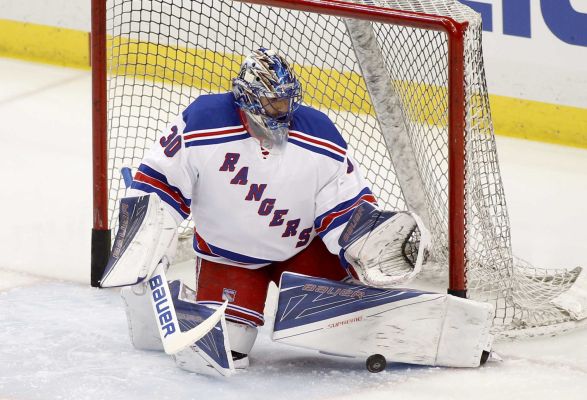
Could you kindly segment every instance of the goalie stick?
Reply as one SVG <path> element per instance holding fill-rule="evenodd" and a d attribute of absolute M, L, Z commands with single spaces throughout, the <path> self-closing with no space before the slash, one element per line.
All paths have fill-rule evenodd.
<path fill-rule="evenodd" d="M 175 354 L 199 340 L 212 330 L 221 319 L 224 314 L 228 302 L 226 301 L 209 317 L 190 330 L 182 332 L 180 328 L 180 324 L 172 301 L 171 294 L 165 272 L 168 265 L 167 259 L 164 257 L 154 271 L 152 276 L 148 280 L 148 285 L 150 292 L 151 303 L 155 314 L 158 327 L 165 353 L 171 355 Z"/>
<path fill-rule="evenodd" d="M 184 332 L 181 331 L 180 322 L 177 316 L 166 275 L 166 271 L 169 266 L 169 261 L 166 256 L 163 256 L 149 277 L 147 275 L 147 284 L 153 309 L 159 332 L 165 353 L 172 355 L 177 353 L 204 337 L 209 331 L 213 329 L 223 316 L 228 302 L 226 301 L 210 316 L 191 329 Z M 127 188 L 132 184 L 132 174 L 130 168 L 125 167 L 120 171 L 123 177 Z M 101 285 L 103 287 L 104 279 L 104 275 L 101 280 Z M 106 270 L 105 275 L 111 271 Z M 138 282 L 143 281 L 139 277 Z"/>

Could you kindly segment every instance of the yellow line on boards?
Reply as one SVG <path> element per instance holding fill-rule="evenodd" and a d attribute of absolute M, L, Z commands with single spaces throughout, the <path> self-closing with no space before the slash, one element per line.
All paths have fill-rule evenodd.
<path fill-rule="evenodd" d="M 147 79 L 167 83 L 188 85 L 207 90 L 229 90 L 232 76 L 237 72 L 243 57 L 201 49 L 191 49 L 118 38 L 108 43 L 109 53 L 112 58 L 110 69 L 111 75 L 126 76 L 137 75 Z M 587 109 L 495 95 L 489 95 L 495 133 L 502 135 L 578 147 L 587 148 Z M 68 67 L 90 69 L 89 33 L 82 31 L 0 19 L 0 57 L 7 57 Z M 295 65 L 294 69 L 304 84 L 306 103 L 317 107 L 348 111 L 354 113 L 373 113 L 372 105 L 365 99 L 367 90 L 361 76 L 353 72 L 343 72 L 315 67 Z M 443 96 L 443 88 L 395 82 L 403 87 L 407 87 L 425 97 L 436 101 L 437 96 Z M 443 112 L 417 118 L 418 110 L 407 110 L 409 115 L 422 122 L 437 124 L 446 124 L 442 119 Z"/>
<path fill-rule="evenodd" d="M 129 76 L 169 84 L 186 85 L 210 91 L 230 91 L 232 79 L 240 68 L 243 57 L 239 55 L 221 53 L 211 50 L 169 46 L 123 38 L 116 38 L 108 43 L 110 61 L 110 73 L 114 76 Z M 293 67 L 298 77 L 304 84 L 304 99 L 306 103 L 317 107 L 361 113 L 372 113 L 371 103 L 365 101 L 367 89 L 361 76 L 353 72 L 346 72 L 309 66 L 294 65 Z"/>
<path fill-rule="evenodd" d="M 90 69 L 89 46 L 89 33 L 70 29 L 0 19 L 0 56 L 13 58 L 68 67 Z"/>
<path fill-rule="evenodd" d="M 587 109 L 540 102 L 495 95 L 490 95 L 490 101 L 492 116 L 495 132 L 500 135 L 558 144 L 583 148 L 587 148 Z"/>

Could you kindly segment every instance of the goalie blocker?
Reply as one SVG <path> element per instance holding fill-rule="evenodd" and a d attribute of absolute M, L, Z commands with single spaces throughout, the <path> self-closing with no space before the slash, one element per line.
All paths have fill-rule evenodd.
<path fill-rule="evenodd" d="M 101 288 L 132 285 L 141 282 L 152 275 L 155 269 L 164 257 L 171 263 L 177 244 L 177 224 L 169 212 L 164 209 L 158 196 L 153 193 L 138 197 L 128 197 L 121 200 L 120 205 L 118 228 L 109 261 L 100 282 Z"/>

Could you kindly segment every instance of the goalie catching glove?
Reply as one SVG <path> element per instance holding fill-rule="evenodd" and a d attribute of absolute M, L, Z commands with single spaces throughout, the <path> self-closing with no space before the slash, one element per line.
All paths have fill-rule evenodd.
<path fill-rule="evenodd" d="M 177 245 L 177 224 L 169 212 L 162 206 L 160 198 L 154 194 L 149 194 L 144 196 L 123 198 L 120 203 L 119 224 L 111 255 L 100 283 L 100 287 L 112 287 L 132 285 L 139 283 L 150 276 L 164 256 L 171 262 Z"/>
<path fill-rule="evenodd" d="M 430 245 L 430 235 L 418 216 L 410 212 L 395 212 L 379 210 L 369 203 L 363 203 L 356 208 L 339 239 L 339 244 L 343 249 L 344 258 L 352 265 L 361 282 L 367 285 L 377 287 L 390 287 L 405 283 L 413 278 L 421 271 L 422 265 L 427 256 Z"/>

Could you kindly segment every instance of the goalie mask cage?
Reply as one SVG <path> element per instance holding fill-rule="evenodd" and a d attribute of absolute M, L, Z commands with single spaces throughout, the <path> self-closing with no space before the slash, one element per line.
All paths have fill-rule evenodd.
<path fill-rule="evenodd" d="M 510 241 L 510 228 L 497 157 L 482 58 L 480 15 L 455 0 L 396 0 L 350 1 L 320 0 L 239 2 L 214 0 L 92 0 L 92 42 L 94 129 L 94 225 L 92 245 L 92 285 L 97 285 L 108 256 L 112 228 L 116 223 L 118 201 L 125 191 L 120 169 L 123 165 L 136 168 L 159 131 L 201 93 L 229 92 L 244 55 L 259 47 L 271 47 L 282 53 L 293 65 L 304 90 L 304 103 L 323 110 L 339 128 L 383 209 L 410 209 L 419 214 L 432 232 L 433 243 L 428 270 L 448 277 L 448 292 L 495 305 L 494 332 L 512 336 L 531 327 L 542 332 L 560 330 L 573 325 L 570 315 L 551 301 L 569 289 L 581 270 L 543 270 L 513 258 Z M 180 236 L 190 237 L 189 220 L 180 227 Z"/>

